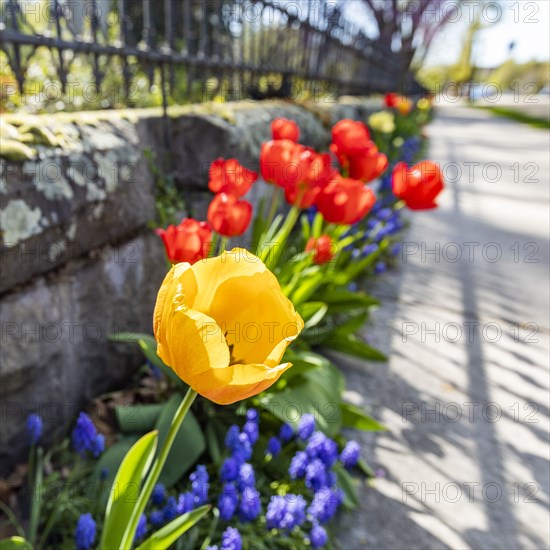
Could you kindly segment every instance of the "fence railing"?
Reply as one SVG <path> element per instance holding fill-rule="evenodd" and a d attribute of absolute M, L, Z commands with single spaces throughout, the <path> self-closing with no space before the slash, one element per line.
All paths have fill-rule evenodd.
<path fill-rule="evenodd" d="M 3 0 L 1 11 L 0 36 L 8 67 L 4 67 L 2 86 L 13 86 L 1 92 L 5 101 L 11 91 L 24 101 L 30 97 L 56 107 L 60 97 L 63 108 L 76 106 L 66 97 L 72 93 L 81 98 L 76 107 L 86 101 L 96 107 L 149 104 L 152 89 L 164 106 L 172 102 L 180 103 L 221 96 L 227 99 L 323 95 L 364 94 L 398 89 L 405 68 L 399 58 L 384 49 L 344 16 L 341 2 L 325 0 L 275 1 L 263 0 Z"/>

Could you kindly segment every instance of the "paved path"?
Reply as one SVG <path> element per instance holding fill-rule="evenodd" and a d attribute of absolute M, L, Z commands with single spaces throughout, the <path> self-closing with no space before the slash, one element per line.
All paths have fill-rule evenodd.
<path fill-rule="evenodd" d="M 549 548 L 549 414 L 549 137 L 549 133 L 465 107 L 442 107 L 429 130 L 431 145 L 430 158 L 441 162 L 449 180 L 438 211 L 411 213 L 412 227 L 407 236 L 400 268 L 378 282 L 371 292 L 383 298 L 383 307 L 376 313 L 366 337 L 391 355 L 389 364 L 367 364 L 339 359 L 347 373 L 350 400 L 369 406 L 391 431 L 380 435 L 362 434 L 366 457 L 375 468 L 385 468 L 386 476 L 362 491 L 363 510 L 344 519 L 338 530 L 341 549 L 469 548 L 480 549 Z"/>

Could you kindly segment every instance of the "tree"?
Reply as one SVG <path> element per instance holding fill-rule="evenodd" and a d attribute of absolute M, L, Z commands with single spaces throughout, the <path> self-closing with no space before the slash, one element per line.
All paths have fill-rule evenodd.
<path fill-rule="evenodd" d="M 474 72 L 474 68 L 472 56 L 473 48 L 476 38 L 478 35 L 479 31 L 483 29 L 480 12 L 478 12 L 475 18 L 469 26 L 466 32 L 460 56 L 456 63 L 450 67 L 450 76 L 453 81 L 458 84 L 463 84 L 472 80 Z"/>
<path fill-rule="evenodd" d="M 406 68 L 410 68 L 414 62 L 417 67 L 421 65 L 435 36 L 451 21 L 455 20 L 466 0 L 362 0 L 376 24 L 378 31 L 378 40 L 389 50 L 397 52 L 401 55 Z"/>

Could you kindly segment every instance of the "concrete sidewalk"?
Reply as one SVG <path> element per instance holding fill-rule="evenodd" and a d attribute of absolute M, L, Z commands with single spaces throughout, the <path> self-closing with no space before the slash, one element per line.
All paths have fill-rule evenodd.
<path fill-rule="evenodd" d="M 550 387 L 549 380 L 549 133 L 465 107 L 439 107 L 437 118 L 429 128 L 431 148 L 430 158 L 441 163 L 448 183 L 436 211 L 411 213 L 412 227 L 406 237 L 399 269 L 380 279 L 371 291 L 383 301 L 366 332 L 366 338 L 391 356 L 388 364 L 368 364 L 339 356 L 337 362 L 345 369 L 351 401 L 369 408 L 390 429 L 386 434 L 361 434 L 365 457 L 373 467 L 386 469 L 386 476 L 362 491 L 362 510 L 343 519 L 339 527 L 339 545 L 346 550 L 432 548 L 514 549 L 518 548 L 541 549 L 550 547 L 549 504 L 550 449 L 549 444 Z"/>

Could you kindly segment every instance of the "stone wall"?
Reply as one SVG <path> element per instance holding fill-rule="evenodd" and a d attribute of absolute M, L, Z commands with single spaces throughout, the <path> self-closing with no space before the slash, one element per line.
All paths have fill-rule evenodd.
<path fill-rule="evenodd" d="M 151 332 L 151 316 L 157 290 L 166 270 L 162 244 L 147 225 L 155 216 L 155 180 L 143 155 L 146 148 L 154 152 L 162 170 L 170 172 L 194 215 L 203 219 L 210 195 L 207 189 L 207 168 L 214 158 L 234 156 L 250 168 L 256 168 L 260 144 L 270 138 L 269 122 L 279 115 L 297 120 L 302 130 L 301 142 L 318 147 L 328 145 L 331 124 L 342 118 L 364 119 L 381 105 L 378 100 L 344 98 L 338 103 L 294 104 L 275 100 L 261 103 L 211 104 L 173 108 L 165 120 L 157 109 L 35 116 L 5 115 L 1 123 L 0 227 L 2 232 L 0 296 L 0 319 L 2 334 L 0 365 L 0 392 L 2 421 L 0 433 L 0 473 L 5 473 L 25 449 L 24 424 L 28 413 L 38 411 L 44 416 L 47 435 L 65 428 L 85 402 L 100 393 L 125 384 L 142 360 L 136 346 L 110 343 L 107 335 L 120 331 Z M 253 202 L 266 186 L 257 185 L 251 193 Z"/>

